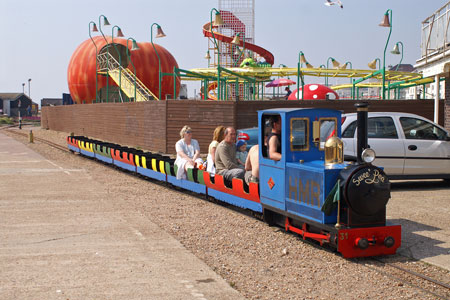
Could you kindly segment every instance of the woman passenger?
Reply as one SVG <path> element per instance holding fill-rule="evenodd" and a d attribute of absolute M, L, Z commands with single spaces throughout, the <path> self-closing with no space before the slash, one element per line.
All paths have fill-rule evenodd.
<path fill-rule="evenodd" d="M 181 139 L 177 142 L 175 146 L 177 154 L 177 158 L 176 158 L 175 163 L 178 168 L 176 179 L 186 179 L 186 172 L 188 168 L 193 168 L 197 165 L 201 165 L 203 162 L 200 156 L 200 148 L 196 139 L 192 139 L 192 130 L 189 126 L 185 125 L 180 131 L 180 135 Z"/>
<path fill-rule="evenodd" d="M 218 126 L 214 131 L 213 136 L 213 140 L 210 144 L 208 149 L 207 164 L 207 171 L 212 174 L 215 174 L 215 155 L 216 149 L 218 145 L 224 138 L 225 127 L 223 126 Z"/>

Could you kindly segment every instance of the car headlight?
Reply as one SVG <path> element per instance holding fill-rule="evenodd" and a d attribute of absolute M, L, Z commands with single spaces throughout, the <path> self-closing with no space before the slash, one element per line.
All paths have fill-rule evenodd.
<path fill-rule="evenodd" d="M 376 156 L 375 151 L 372 149 L 368 148 L 364 150 L 363 151 L 361 157 L 363 161 L 367 163 L 371 163 L 375 160 Z"/>

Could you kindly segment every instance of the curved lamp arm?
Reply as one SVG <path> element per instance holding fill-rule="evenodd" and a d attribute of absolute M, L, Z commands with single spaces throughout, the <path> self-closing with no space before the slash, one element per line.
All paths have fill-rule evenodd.
<path fill-rule="evenodd" d="M 132 66 L 134 71 L 134 99 L 135 103 L 137 101 L 136 96 L 136 83 L 137 79 L 136 74 L 136 69 L 134 64 L 131 58 L 131 54 L 129 50 L 129 45 L 128 43 L 131 39 L 132 41 L 132 47 L 131 51 L 138 50 L 139 48 L 135 39 L 130 37 L 130 38 L 127 39 L 127 43 L 126 52 Z"/>
<path fill-rule="evenodd" d="M 161 63 L 159 54 L 153 42 L 153 27 L 156 26 L 159 31 L 162 32 L 161 26 L 157 23 L 153 23 L 151 26 L 151 43 L 155 52 L 156 52 L 158 60 L 158 69 L 159 71 L 158 75 L 159 87 L 158 96 L 158 100 L 161 100 Z M 164 35 L 159 36 L 162 37 L 166 35 Z M 174 83 L 175 85 L 175 82 Z"/>
<path fill-rule="evenodd" d="M 210 31 L 211 31 L 214 42 L 215 47 L 217 48 L 218 54 L 217 67 L 218 65 L 218 87 L 217 85 L 218 92 L 217 99 L 221 100 L 221 83 L 220 74 L 221 76 L 220 67 L 220 58 L 221 54 L 220 53 L 220 49 L 217 42 L 215 37 L 214 32 L 212 29 L 212 12 L 214 11 L 216 12 L 216 16 L 219 15 L 220 17 L 220 13 L 216 8 L 212 8 L 210 12 Z"/>
<path fill-rule="evenodd" d="M 394 50 L 391 51 L 392 54 L 397 54 L 395 55 L 401 54 L 401 58 L 399 63 L 396 68 L 396 71 L 398 71 L 398 69 L 401 63 L 402 63 L 404 50 L 404 46 L 402 42 L 400 41 L 396 43 L 394 47 Z M 398 46 L 401 45 L 401 51 L 399 51 Z"/>
<path fill-rule="evenodd" d="M 389 9 L 385 12 L 385 18 L 386 20 L 386 16 L 389 21 L 388 23 L 383 22 L 385 23 L 380 24 L 380 26 L 387 27 L 387 26 L 390 28 L 389 33 L 384 50 L 383 57 L 383 67 L 382 71 L 383 79 L 382 91 L 383 101 L 385 98 L 385 90 L 386 92 L 385 83 L 385 71 L 386 73 L 385 66 L 385 59 L 387 47 L 389 42 L 392 31 L 392 11 L 393 10 Z"/>
<path fill-rule="evenodd" d="M 98 92 L 97 94 L 98 86 L 98 78 L 97 74 L 98 64 L 97 60 L 98 50 L 97 46 L 91 34 L 91 24 L 93 25 L 92 28 L 92 32 L 98 32 L 98 30 L 95 22 L 91 21 L 90 21 L 88 25 L 89 27 L 89 36 L 92 41 L 93 45 L 94 44 L 96 56 L 95 55 L 96 70 L 95 68 L 96 76 L 96 81 L 95 94 L 96 98 L 95 101 L 98 102 Z"/>

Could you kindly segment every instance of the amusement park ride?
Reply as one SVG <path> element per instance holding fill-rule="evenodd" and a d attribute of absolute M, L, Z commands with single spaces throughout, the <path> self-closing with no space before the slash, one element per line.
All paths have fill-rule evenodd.
<path fill-rule="evenodd" d="M 233 11 L 213 8 L 210 13 L 210 21 L 203 26 L 203 35 L 208 38 L 210 46 L 205 57 L 208 61 L 208 68 L 197 68 L 189 70 L 181 69 L 170 52 L 161 46 L 153 43 L 153 26 L 157 28 L 156 38 L 165 36 L 160 25 L 155 23 L 151 27 L 151 43 L 137 42 L 132 38 L 124 39 L 120 27 L 113 25 L 111 35 L 106 37 L 101 26 L 110 25 L 107 18 L 101 14 L 98 24 L 89 22 L 89 39 L 83 42 L 73 54 L 68 67 L 68 83 L 73 100 L 77 103 L 146 101 L 151 100 L 177 99 L 180 92 L 181 81 L 201 81 L 201 97 L 205 100 L 267 100 L 269 95 L 264 94 L 266 84 L 277 78 L 291 76 L 297 77 L 296 100 L 318 100 L 326 98 L 307 99 L 302 91 L 305 85 L 304 76 L 324 77 L 327 84 L 329 78 L 349 78 L 351 83 L 331 86 L 333 90 L 350 89 L 352 98 L 359 98 L 359 88 L 377 88 L 381 91 L 380 98 L 388 100 L 391 90 L 397 91 L 412 86 L 423 85 L 433 82 L 432 78 L 423 78 L 421 74 L 397 71 L 386 71 L 384 58 L 377 71 L 375 61 L 369 64 L 370 69 L 347 69 L 349 63 L 339 64 L 335 59 L 331 58 L 333 69 L 323 65 L 318 68 L 308 63 L 302 51 L 298 54 L 298 63 L 296 67 L 287 67 L 283 65 L 274 68 L 274 55 L 267 50 L 253 43 L 253 24 L 249 24 Z M 392 28 L 390 21 L 392 17 L 389 9 L 381 26 Z M 92 37 L 91 32 L 101 32 L 100 36 Z M 213 58 L 209 53 L 213 50 Z"/>

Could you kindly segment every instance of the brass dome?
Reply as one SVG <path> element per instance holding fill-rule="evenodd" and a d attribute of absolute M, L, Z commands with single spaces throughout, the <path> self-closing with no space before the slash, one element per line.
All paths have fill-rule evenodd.
<path fill-rule="evenodd" d="M 330 137 L 326 142 L 324 147 L 325 151 L 325 164 L 327 165 L 338 164 L 342 164 L 344 160 L 343 157 L 343 144 L 342 140 L 337 137 Z"/>

